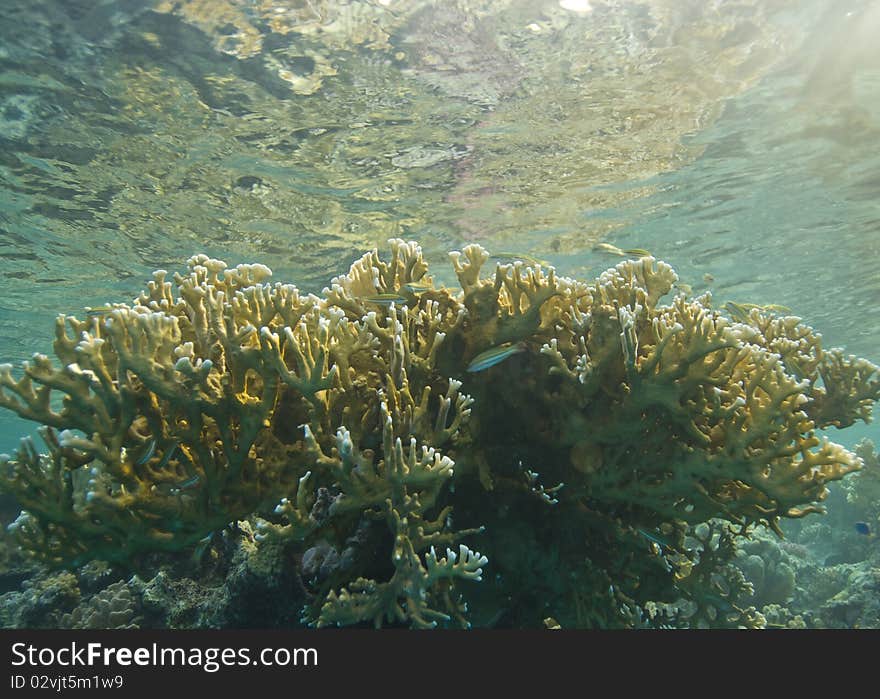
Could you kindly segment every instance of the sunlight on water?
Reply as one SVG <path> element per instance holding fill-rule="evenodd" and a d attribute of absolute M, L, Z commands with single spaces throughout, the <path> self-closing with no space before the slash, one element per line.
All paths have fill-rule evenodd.
<path fill-rule="evenodd" d="M 448 250 L 470 241 L 547 258 L 565 274 L 596 274 L 617 260 L 592 250 L 597 240 L 646 249 L 675 265 L 695 293 L 710 290 L 717 299 L 784 304 L 852 353 L 877 356 L 880 286 L 876 269 L 880 224 L 875 206 L 880 60 L 874 41 L 880 11 L 870 3 L 762 1 L 708 7 L 703 3 L 409 2 L 285 3 L 4 2 L 0 134 L 5 144 L 0 167 L 0 346 L 4 360 L 16 362 L 48 349 L 46 337 L 55 314 L 133 296 L 154 268 L 179 269 L 198 250 L 233 262 L 259 260 L 306 289 L 318 289 L 362 252 L 393 236 L 414 237 L 441 266 Z M 9 449 L 27 426 L 5 414 L 0 417 L 1 445 Z M 16 32 L 25 20 L 43 31 Z"/>

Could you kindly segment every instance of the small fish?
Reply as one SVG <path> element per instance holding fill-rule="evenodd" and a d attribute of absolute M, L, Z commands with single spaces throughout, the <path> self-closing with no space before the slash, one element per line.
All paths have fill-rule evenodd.
<path fill-rule="evenodd" d="M 761 305 L 750 303 L 738 303 L 730 301 L 725 304 L 725 308 L 733 315 L 748 317 L 750 311 L 754 309 L 764 312 L 779 313 L 792 313 L 791 309 L 785 306 L 777 304 L 769 304 Z"/>
<path fill-rule="evenodd" d="M 85 307 L 86 315 L 90 317 L 101 315 L 112 312 L 115 307 L 108 305 L 96 307 Z"/>
<path fill-rule="evenodd" d="M 162 458 L 156 467 L 157 471 L 165 467 L 178 451 L 179 447 L 178 443 L 174 443 L 171 448 L 166 450 Z"/>
<path fill-rule="evenodd" d="M 419 281 L 415 282 L 410 282 L 403 285 L 403 288 L 413 294 L 417 294 L 432 290 L 434 288 L 432 283 L 424 281 Z"/>
<path fill-rule="evenodd" d="M 762 311 L 772 311 L 791 312 L 790 308 L 776 304 L 770 304 L 762 305 L 750 303 L 742 303 L 738 305 L 747 310 L 756 309 Z"/>
<path fill-rule="evenodd" d="M 759 307 L 761 310 L 773 312 L 778 313 L 792 313 L 791 309 L 785 306 L 777 304 L 767 304 Z"/>
<path fill-rule="evenodd" d="M 871 529 L 869 524 L 865 522 L 855 522 L 855 529 L 858 534 L 866 536 L 871 536 Z"/>
<path fill-rule="evenodd" d="M 378 305 L 383 305 L 388 306 L 392 304 L 404 304 L 409 300 L 400 294 L 390 293 L 383 293 L 372 296 L 363 298 L 364 301 Z"/>
<path fill-rule="evenodd" d="M 601 251 L 620 256 L 624 256 L 625 254 L 623 250 L 617 246 L 604 242 L 600 242 L 595 245 L 593 249 L 595 251 Z"/>
<path fill-rule="evenodd" d="M 715 279 L 713 275 L 709 273 L 705 273 L 702 278 L 704 283 L 709 284 L 714 283 Z"/>
<path fill-rule="evenodd" d="M 733 319 L 742 323 L 749 323 L 749 309 L 744 304 L 740 304 L 729 300 L 724 306 L 724 307 L 730 314 Z"/>
<path fill-rule="evenodd" d="M 200 476 L 196 474 L 180 482 L 175 485 L 175 489 L 178 491 L 182 491 L 191 489 L 197 486 L 200 482 Z"/>
<path fill-rule="evenodd" d="M 664 538 L 658 534 L 647 531 L 640 528 L 636 531 L 654 544 L 663 549 L 674 550 L 674 547 Z"/>
<path fill-rule="evenodd" d="M 197 474 L 175 483 L 162 483 L 152 486 L 152 492 L 166 496 L 175 496 L 179 495 L 183 492 L 195 488 L 200 484 L 201 480 Z"/>
<path fill-rule="evenodd" d="M 674 288 L 675 287 L 687 295 L 692 294 L 693 290 L 692 286 L 686 283 L 678 282 L 674 284 Z"/>
<path fill-rule="evenodd" d="M 506 344 L 497 346 L 487 350 L 477 355 L 468 366 L 466 371 L 472 373 L 482 371 L 498 364 L 510 357 L 514 355 L 526 351 L 526 346 L 523 342 L 512 344 Z"/>
<path fill-rule="evenodd" d="M 537 266 L 551 267 L 551 265 L 548 261 L 539 259 L 527 254 L 521 254 L 501 252 L 490 256 L 493 259 L 504 259 L 521 260 Z"/>
<path fill-rule="evenodd" d="M 206 555 L 210 550 L 215 535 L 212 533 L 201 539 L 195 547 L 193 551 L 191 561 L 196 564 L 201 564 Z"/>
<path fill-rule="evenodd" d="M 597 251 L 600 251 L 619 256 L 628 256 L 647 257 L 653 255 L 648 251 L 641 248 L 622 249 L 619 247 L 610 243 L 600 242 L 595 245 L 593 249 Z"/>
<path fill-rule="evenodd" d="M 146 448 L 138 459 L 136 460 L 135 465 L 140 466 L 144 465 L 154 456 L 157 445 L 157 442 L 156 438 L 152 438 L 147 444 Z"/>

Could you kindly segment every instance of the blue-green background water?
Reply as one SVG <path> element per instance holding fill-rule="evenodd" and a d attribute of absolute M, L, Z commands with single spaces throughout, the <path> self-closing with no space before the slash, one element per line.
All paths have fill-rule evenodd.
<path fill-rule="evenodd" d="M 593 277 L 618 259 L 593 249 L 597 241 L 647 249 L 672 264 L 696 293 L 709 290 L 717 301 L 785 304 L 823 334 L 826 344 L 880 360 L 880 211 L 877 194 L 880 187 L 880 50 L 872 39 L 880 28 L 880 3 L 863 1 L 613 2 L 572 3 L 519 1 L 457 2 L 93 2 L 4 0 L 0 13 L 0 360 L 17 364 L 35 352 L 50 352 L 54 315 L 135 296 L 153 268 L 182 269 L 188 256 L 202 251 L 230 262 L 259 261 L 308 290 L 319 289 L 363 252 L 395 235 L 420 241 L 439 276 L 449 276 L 445 253 L 475 239 L 491 250 L 524 252 L 552 262 L 562 274 Z M 0 451 L 10 451 L 32 426 L 0 412 Z M 848 445 L 867 435 L 880 442 L 876 425 L 833 435 Z"/>

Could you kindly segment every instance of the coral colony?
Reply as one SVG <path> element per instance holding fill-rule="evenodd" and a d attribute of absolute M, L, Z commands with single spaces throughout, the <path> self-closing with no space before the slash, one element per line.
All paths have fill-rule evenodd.
<path fill-rule="evenodd" d="M 710 295 L 666 299 L 678 279 L 671 267 L 649 256 L 622 262 L 590 283 L 561 277 L 537 263 L 498 264 L 488 276 L 480 275 L 490 254 L 477 244 L 450 255 L 461 289 L 435 286 L 417 244 L 394 239 L 388 257 L 370 251 L 317 297 L 270 279 L 265 265 L 228 266 L 199 254 L 183 275 L 158 271 L 137 299 L 57 319 L 53 359 L 38 354 L 19 371 L 0 366 L 0 405 L 41 424 L 46 454 L 29 441 L 0 463 L 0 489 L 16 497 L 24 510 L 11 529 L 22 547 L 51 567 L 77 568 L 95 559 L 128 566 L 143 555 L 191 551 L 213 533 L 247 520 L 255 527 L 257 546 L 285 545 L 295 558 L 308 594 L 302 616 L 308 625 L 406 625 L 414 627 L 492 625 L 567 627 L 676 626 L 762 626 L 763 616 L 743 603 L 751 586 L 731 561 L 738 541 L 760 524 L 777 531 L 780 520 L 819 512 L 829 484 L 860 468 L 859 456 L 817 435 L 818 429 L 867 421 L 880 394 L 879 367 L 821 344 L 821 337 L 798 319 L 753 307 L 733 318 L 712 307 Z"/>

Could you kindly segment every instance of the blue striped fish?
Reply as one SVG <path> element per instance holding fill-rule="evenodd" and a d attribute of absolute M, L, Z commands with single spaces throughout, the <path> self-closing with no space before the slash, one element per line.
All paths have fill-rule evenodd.
<path fill-rule="evenodd" d="M 152 486 L 152 492 L 166 496 L 176 496 L 180 495 L 185 491 L 191 490 L 200 486 L 201 482 L 200 476 L 196 474 L 178 482 L 165 482 Z"/>
<path fill-rule="evenodd" d="M 179 448 L 179 444 L 175 443 L 170 449 L 166 449 L 165 453 L 156 468 L 157 471 L 162 469 L 167 465 L 177 452 Z"/>
<path fill-rule="evenodd" d="M 150 461 L 155 453 L 157 445 L 157 440 L 155 438 L 150 439 L 145 448 L 135 462 L 135 465 L 140 466 L 144 465 Z"/>
<path fill-rule="evenodd" d="M 197 486 L 198 486 L 201 480 L 199 475 L 194 475 L 176 484 L 175 488 L 179 491 L 188 490 Z"/>
<path fill-rule="evenodd" d="M 524 352 L 527 348 L 524 342 L 519 342 L 514 344 L 504 344 L 489 349 L 477 355 L 468 366 L 466 371 L 472 373 L 482 371 L 498 364 L 504 361 L 508 358 L 516 354 Z"/>

